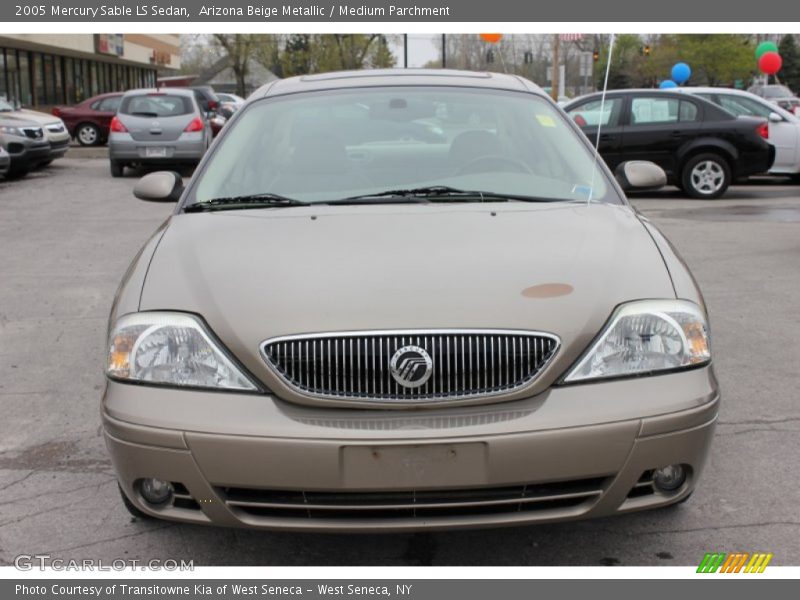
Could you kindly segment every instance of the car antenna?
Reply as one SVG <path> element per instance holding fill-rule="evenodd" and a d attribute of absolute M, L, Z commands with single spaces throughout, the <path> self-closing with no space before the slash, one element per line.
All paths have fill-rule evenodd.
<path fill-rule="evenodd" d="M 597 170 L 597 166 L 599 155 L 599 144 L 601 133 L 606 95 L 608 84 L 612 55 L 616 35 L 612 33 L 610 36 L 604 80 L 601 96 L 600 113 L 598 121 L 598 126 L 594 152 L 592 173 L 589 191 L 587 198 L 587 206 L 591 203 L 594 192 L 595 177 Z"/>

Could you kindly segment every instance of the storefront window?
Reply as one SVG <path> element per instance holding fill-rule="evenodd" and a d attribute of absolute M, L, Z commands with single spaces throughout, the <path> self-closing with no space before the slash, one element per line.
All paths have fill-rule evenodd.
<path fill-rule="evenodd" d="M 33 82 L 33 104 L 37 104 L 44 101 L 45 95 L 43 72 L 42 55 L 38 53 L 31 53 L 32 62 Z"/>
<path fill-rule="evenodd" d="M 30 71 L 30 54 L 26 51 L 17 51 L 18 75 L 17 87 L 18 93 L 18 98 L 22 105 L 30 107 L 33 103 L 33 95 Z"/>

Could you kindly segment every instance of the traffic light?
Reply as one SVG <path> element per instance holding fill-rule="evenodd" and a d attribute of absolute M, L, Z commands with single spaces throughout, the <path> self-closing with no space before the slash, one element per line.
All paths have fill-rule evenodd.
<path fill-rule="evenodd" d="M 593 60 L 594 62 L 598 62 L 600 57 L 600 54 L 598 50 L 594 50 L 593 53 Z"/>

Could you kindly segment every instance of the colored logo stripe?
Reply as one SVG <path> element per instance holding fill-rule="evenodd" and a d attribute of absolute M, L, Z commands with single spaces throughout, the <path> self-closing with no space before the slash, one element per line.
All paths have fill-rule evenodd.
<path fill-rule="evenodd" d="M 706 553 L 696 572 L 701 573 L 715 573 L 722 563 L 726 556 L 726 553 Z"/>
<path fill-rule="evenodd" d="M 773 553 L 734 553 L 730 554 L 722 553 L 706 553 L 703 559 L 697 569 L 696 573 L 737 573 L 741 572 L 748 573 L 763 573 L 773 556 Z"/>

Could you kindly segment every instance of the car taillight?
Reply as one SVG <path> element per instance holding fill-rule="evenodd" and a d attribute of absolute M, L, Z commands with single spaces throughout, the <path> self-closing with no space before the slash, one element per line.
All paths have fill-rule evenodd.
<path fill-rule="evenodd" d="M 769 128 L 768 123 L 762 123 L 762 124 L 758 126 L 756 130 L 759 135 L 763 138 L 765 139 L 769 139 Z"/>
<path fill-rule="evenodd" d="M 204 123 L 199 117 L 195 117 L 184 130 L 186 132 L 196 132 L 204 130 Z"/>
<path fill-rule="evenodd" d="M 61 111 L 60 107 L 54 107 L 51 112 L 53 115 L 59 117 L 61 113 Z"/>
<path fill-rule="evenodd" d="M 215 100 L 209 100 L 208 103 L 208 109 L 212 111 L 217 109 L 218 107 L 218 102 Z"/>
<path fill-rule="evenodd" d="M 127 133 L 128 131 L 127 129 L 118 117 L 114 116 L 110 124 L 110 131 L 117 133 Z"/>

